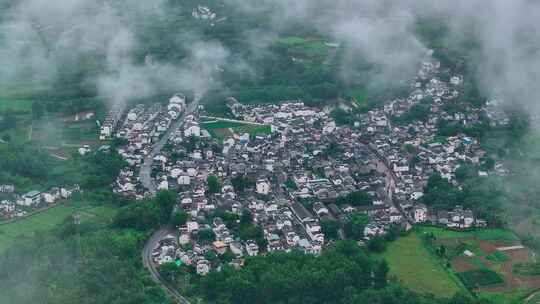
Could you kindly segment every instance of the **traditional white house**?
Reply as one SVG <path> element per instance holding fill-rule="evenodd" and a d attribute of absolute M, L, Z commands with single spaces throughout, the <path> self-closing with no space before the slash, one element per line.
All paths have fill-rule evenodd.
<path fill-rule="evenodd" d="M 246 244 L 246 251 L 249 256 L 254 256 L 258 255 L 259 251 L 259 247 L 256 243 L 252 241 L 248 241 Z"/>
<path fill-rule="evenodd" d="M 52 188 L 52 189 L 48 191 L 41 194 L 43 201 L 50 204 L 54 203 L 61 198 L 62 198 L 60 189 L 58 188 Z"/>
<path fill-rule="evenodd" d="M 199 224 L 197 222 L 193 221 L 188 221 L 186 224 L 188 232 L 191 233 L 198 230 L 199 228 Z"/>
<path fill-rule="evenodd" d="M 25 206 L 30 206 L 38 204 L 41 202 L 41 193 L 38 191 L 30 191 L 22 196 L 22 199 L 18 200 L 17 203 L 17 204 Z"/>
<path fill-rule="evenodd" d="M 241 257 L 243 254 L 243 247 L 241 243 L 236 241 L 234 241 L 229 244 L 229 247 L 232 253 L 236 255 L 237 257 Z"/>
<path fill-rule="evenodd" d="M 260 194 L 267 195 L 270 191 L 271 186 L 269 181 L 264 179 L 261 179 L 257 181 L 256 186 L 256 192 Z"/>
<path fill-rule="evenodd" d="M 413 216 L 416 223 L 419 223 L 424 222 L 427 220 L 428 212 L 427 207 L 423 204 L 417 204 L 413 209 Z"/>
<path fill-rule="evenodd" d="M 193 136 L 196 137 L 200 137 L 201 135 L 201 129 L 198 123 L 194 122 L 188 122 L 185 127 L 184 130 L 184 135 L 185 137 L 189 137 Z"/>
<path fill-rule="evenodd" d="M 204 276 L 208 274 L 210 270 L 210 262 L 206 260 L 202 259 L 197 262 L 196 270 L 198 275 Z"/>
<path fill-rule="evenodd" d="M 177 180 L 178 184 L 181 185 L 190 185 L 191 179 L 189 175 L 180 175 Z"/>

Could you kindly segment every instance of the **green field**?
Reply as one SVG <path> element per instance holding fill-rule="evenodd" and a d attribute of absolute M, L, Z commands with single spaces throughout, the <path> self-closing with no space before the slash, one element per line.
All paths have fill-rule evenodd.
<path fill-rule="evenodd" d="M 482 268 L 484 269 L 477 269 L 464 272 L 458 274 L 462 279 L 465 285 L 470 288 L 487 287 L 495 285 L 504 283 L 504 280 L 494 271 L 488 269 Z"/>
<path fill-rule="evenodd" d="M 201 123 L 201 126 L 209 132 L 211 136 L 221 142 L 227 137 L 232 135 L 231 131 L 237 134 L 247 133 L 253 136 L 260 134 L 270 134 L 272 128 L 268 125 L 263 125 L 253 124 L 245 122 L 237 122 L 218 120 L 219 121 L 205 122 Z"/>
<path fill-rule="evenodd" d="M 386 250 L 380 257 L 386 259 L 390 267 L 390 275 L 396 276 L 399 281 L 406 287 L 416 292 L 427 294 L 432 294 L 438 297 L 450 297 L 460 290 L 460 287 L 453 278 L 440 264 L 436 257 L 431 254 L 424 246 L 421 240 L 415 232 L 410 234 L 395 241 L 389 244 Z"/>
<path fill-rule="evenodd" d="M 6 250 L 14 242 L 19 238 L 26 236 L 30 236 L 37 232 L 44 232 L 52 230 L 64 221 L 67 217 L 71 216 L 74 212 L 79 211 L 83 217 L 92 217 L 97 216 L 106 220 L 111 220 L 116 212 L 116 209 L 106 206 L 98 206 L 94 207 L 83 205 L 79 203 L 66 203 L 50 209 L 44 212 L 19 221 L 17 222 L 0 226 L 0 253 Z"/>
<path fill-rule="evenodd" d="M 494 292 L 478 292 L 477 295 L 479 299 L 483 299 L 491 301 L 488 303 L 515 304 L 522 304 L 524 303 L 536 304 L 540 302 L 540 296 L 537 297 L 535 302 L 534 297 L 531 301 L 525 302 L 523 300 L 527 295 L 531 291 L 524 290 L 518 291 L 510 293 Z"/>
<path fill-rule="evenodd" d="M 367 101 L 368 91 L 364 88 L 355 88 L 349 92 L 349 95 L 354 98 L 357 104 L 361 106 L 362 105 L 364 105 Z"/>
<path fill-rule="evenodd" d="M 419 228 L 419 233 L 433 233 L 436 239 L 468 238 L 477 238 L 481 240 L 492 241 L 514 241 L 519 239 L 514 233 L 508 230 L 500 229 L 478 229 L 470 231 L 456 231 L 442 228 L 438 227 L 423 227 Z"/>
<path fill-rule="evenodd" d="M 285 49 L 288 55 L 295 58 L 305 60 L 306 64 L 316 63 L 320 63 L 326 60 L 330 52 L 331 47 L 327 45 L 323 39 L 317 38 L 305 38 L 299 37 L 292 36 L 280 38 L 276 41 L 276 45 Z"/>

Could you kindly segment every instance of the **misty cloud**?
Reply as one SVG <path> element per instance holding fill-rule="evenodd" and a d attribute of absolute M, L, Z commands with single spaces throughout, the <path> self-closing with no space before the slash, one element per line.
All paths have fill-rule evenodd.
<path fill-rule="evenodd" d="M 256 57 L 268 54 L 268 49 L 282 30 L 299 25 L 312 28 L 330 40 L 347 45 L 347 50 L 342 58 L 340 74 L 347 81 L 353 81 L 358 75 L 356 67 L 359 63 L 377 66 L 370 78 L 371 85 L 386 86 L 412 76 L 427 48 L 416 37 L 414 26 L 418 19 L 427 16 L 440 16 L 449 20 L 453 35 L 473 31 L 480 43 L 480 53 L 475 59 L 478 69 L 477 79 L 486 95 L 503 98 L 506 102 L 523 104 L 539 111 L 538 101 L 540 94 L 534 87 L 540 80 L 540 8 L 539 2 L 524 0 L 509 1 L 501 0 L 418 1 L 342 0 L 334 1 L 306 0 L 290 1 L 286 0 L 258 1 L 224 0 L 225 5 L 242 14 L 259 17 L 270 23 L 270 29 L 264 31 L 254 28 L 244 30 L 250 52 Z M 162 0 L 149 1 L 77 0 L 52 1 L 44 0 L 23 0 L 14 2 L 0 28 L 3 35 L 0 47 L 0 80 L 3 84 L 30 83 L 51 83 L 58 79 L 62 73 L 83 64 L 98 72 L 86 74 L 87 81 L 97 84 L 100 93 L 117 103 L 133 97 L 149 96 L 157 91 L 184 88 L 202 91 L 219 84 L 219 70 L 224 67 L 237 69 L 244 73 L 252 73 L 253 69 L 219 43 L 186 35 L 181 28 L 170 30 L 178 32 L 178 39 L 185 40 L 183 44 L 187 57 L 180 62 L 160 62 L 156 59 L 143 61 L 136 52 L 144 48 L 137 37 L 140 26 L 178 12 L 169 8 L 169 2 Z"/>
<path fill-rule="evenodd" d="M 181 62 L 172 62 L 162 63 L 157 60 L 142 60 L 136 56 L 139 49 L 144 49 L 137 37 L 137 32 L 145 22 L 167 18 L 169 13 L 164 1 L 67 0 L 63 1 L 25 0 L 15 4 L 8 11 L 6 20 L 0 27 L 4 33 L 3 41 L 0 45 L 0 79 L 4 85 L 16 85 L 22 83 L 26 85 L 50 84 L 58 80 L 61 74 L 73 70 L 82 69 L 87 73 L 85 80 L 96 85 L 99 93 L 113 103 L 121 103 L 131 98 L 147 97 L 162 91 L 173 91 L 181 89 L 204 91 L 212 85 L 212 79 L 218 67 L 224 64 L 230 53 L 217 42 L 205 42 L 196 40 L 192 37 L 184 44 L 188 54 L 187 58 Z M 181 29 L 173 29 L 178 31 L 179 36 L 183 34 Z M 148 59 L 152 58 L 151 54 L 147 54 Z"/>

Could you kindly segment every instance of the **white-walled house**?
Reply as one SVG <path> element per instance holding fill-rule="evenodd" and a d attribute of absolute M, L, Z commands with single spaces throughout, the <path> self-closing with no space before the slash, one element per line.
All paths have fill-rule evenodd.
<path fill-rule="evenodd" d="M 416 223 L 419 223 L 424 222 L 427 220 L 428 212 L 427 207 L 423 204 L 419 204 L 415 206 L 413 210 L 413 216 Z"/>
<path fill-rule="evenodd" d="M 260 180 L 258 180 L 256 184 L 256 192 L 260 194 L 266 195 L 270 192 L 271 186 L 269 181 L 262 179 Z"/>

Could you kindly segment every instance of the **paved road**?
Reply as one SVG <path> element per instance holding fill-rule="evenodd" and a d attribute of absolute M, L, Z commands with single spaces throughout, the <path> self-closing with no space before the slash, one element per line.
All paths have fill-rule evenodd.
<path fill-rule="evenodd" d="M 395 184 L 398 179 L 395 173 L 391 167 L 387 162 L 387 161 L 384 156 L 383 156 L 375 149 L 371 147 L 369 142 L 363 141 L 360 142 L 367 147 L 379 160 L 384 166 L 385 168 L 386 173 L 389 174 L 392 179 L 394 184 Z M 393 198 L 388 198 L 390 202 L 401 214 L 407 221 L 410 225 L 414 225 L 415 223 L 411 216 L 406 212 L 402 208 L 400 203 L 395 201 Z"/>
<path fill-rule="evenodd" d="M 198 109 L 200 97 L 197 94 L 193 101 L 188 105 L 186 110 L 173 124 L 162 138 L 158 142 L 153 145 L 152 150 L 148 156 L 144 160 L 139 172 L 139 177 L 143 187 L 149 191 L 153 196 L 157 191 L 157 187 L 153 180 L 151 176 L 152 166 L 155 156 L 159 155 L 161 151 L 171 136 L 181 125 L 187 116 L 194 113 Z"/>
<path fill-rule="evenodd" d="M 142 254 L 143 264 L 150 272 L 152 279 L 157 283 L 163 287 L 168 294 L 174 298 L 177 303 L 184 304 L 190 304 L 190 302 L 179 293 L 176 288 L 163 279 L 160 275 L 152 259 L 152 252 L 153 250 L 161 239 L 170 232 L 170 227 L 162 227 L 161 229 L 155 232 L 147 242 L 143 250 Z"/>
<path fill-rule="evenodd" d="M 139 177 L 142 184 L 152 195 L 155 195 L 157 188 L 151 176 L 152 166 L 155 156 L 159 154 L 171 136 L 181 125 L 187 116 L 194 113 L 198 109 L 200 97 L 196 93 L 194 100 L 188 105 L 186 110 L 173 124 L 162 138 L 158 142 L 153 145 L 152 150 L 149 155 L 145 158 L 143 163 L 139 172 Z M 162 227 L 161 229 L 155 232 L 145 245 L 142 254 L 143 264 L 149 271 L 153 280 L 157 283 L 180 304 L 189 304 L 190 302 L 179 293 L 176 288 L 163 279 L 160 275 L 152 259 L 152 251 L 163 237 L 170 232 L 170 227 Z"/>

